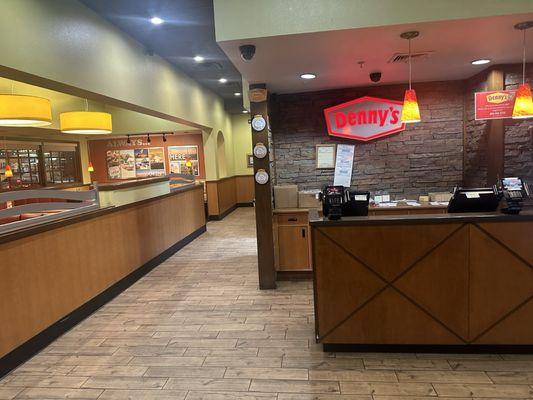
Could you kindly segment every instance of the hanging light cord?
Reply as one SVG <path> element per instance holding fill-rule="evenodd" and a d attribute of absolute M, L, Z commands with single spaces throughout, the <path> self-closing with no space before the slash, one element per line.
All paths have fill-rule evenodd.
<path fill-rule="evenodd" d="M 525 84 L 526 65 L 526 29 L 523 29 L 523 84 Z"/>
<path fill-rule="evenodd" d="M 411 63 L 411 39 L 408 40 L 409 50 L 409 55 L 408 59 L 409 69 L 409 90 L 411 90 L 411 68 L 412 70 Z"/>

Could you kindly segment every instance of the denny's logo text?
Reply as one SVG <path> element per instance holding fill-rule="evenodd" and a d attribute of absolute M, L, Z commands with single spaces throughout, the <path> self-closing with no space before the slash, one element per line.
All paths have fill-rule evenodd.
<path fill-rule="evenodd" d="M 405 129 L 405 124 L 400 121 L 403 102 L 365 96 L 354 100 L 331 107 L 324 110 L 328 133 L 331 136 L 367 141 L 390 135 Z"/>
<path fill-rule="evenodd" d="M 502 104 L 500 103 L 508 102 L 514 99 L 514 92 L 494 92 L 496 93 L 491 93 L 486 95 L 486 99 L 488 103 L 497 104 Z"/>

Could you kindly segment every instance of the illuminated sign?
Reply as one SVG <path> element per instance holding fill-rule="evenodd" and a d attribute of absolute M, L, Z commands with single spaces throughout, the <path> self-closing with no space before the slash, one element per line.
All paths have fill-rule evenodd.
<path fill-rule="evenodd" d="M 405 124 L 400 121 L 402 106 L 402 102 L 398 101 L 365 96 L 354 100 L 331 107 L 324 110 L 328 132 L 330 136 L 345 138 L 363 141 L 368 141 L 393 134 L 405 130 Z"/>
<path fill-rule="evenodd" d="M 477 92 L 475 94 L 475 119 L 478 120 L 497 119 L 512 118 L 515 97 L 516 91 L 512 90 L 498 90 L 500 91 Z"/>

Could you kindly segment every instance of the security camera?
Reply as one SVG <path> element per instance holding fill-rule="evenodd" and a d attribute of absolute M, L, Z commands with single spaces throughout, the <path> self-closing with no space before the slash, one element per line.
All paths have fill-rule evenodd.
<path fill-rule="evenodd" d="M 254 57 L 256 49 L 255 45 L 243 45 L 238 47 L 241 55 L 241 58 L 245 61 L 250 61 Z"/>
<path fill-rule="evenodd" d="M 380 81 L 381 79 L 382 73 L 379 71 L 375 72 L 373 72 L 369 74 L 370 80 L 375 83 Z"/>

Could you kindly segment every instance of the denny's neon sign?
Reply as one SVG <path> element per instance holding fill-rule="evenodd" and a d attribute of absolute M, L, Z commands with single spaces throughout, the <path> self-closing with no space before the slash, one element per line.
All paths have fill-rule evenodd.
<path fill-rule="evenodd" d="M 405 129 L 405 124 L 400 121 L 403 102 L 365 96 L 348 102 L 324 109 L 328 133 L 331 136 L 367 141 L 386 136 L 399 132 Z"/>

